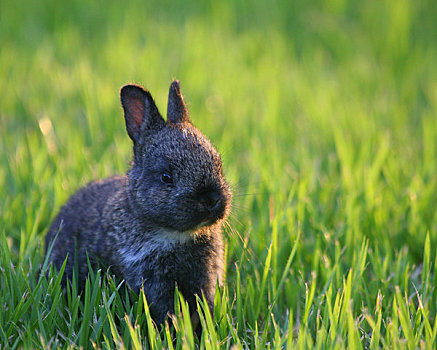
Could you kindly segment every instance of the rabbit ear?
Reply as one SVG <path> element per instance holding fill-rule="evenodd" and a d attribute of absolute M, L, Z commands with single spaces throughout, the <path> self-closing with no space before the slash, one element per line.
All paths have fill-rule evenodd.
<path fill-rule="evenodd" d="M 167 114 L 167 121 L 171 123 L 189 122 L 189 114 L 182 95 L 180 91 L 180 85 L 178 80 L 174 80 L 171 85 L 169 91 L 168 103 Z"/>
<path fill-rule="evenodd" d="M 134 85 L 125 85 L 120 92 L 121 101 L 124 111 L 127 132 L 135 144 L 138 140 L 139 141 L 141 134 L 157 129 L 158 129 L 165 123 L 160 114 L 150 93 L 140 86 Z"/>

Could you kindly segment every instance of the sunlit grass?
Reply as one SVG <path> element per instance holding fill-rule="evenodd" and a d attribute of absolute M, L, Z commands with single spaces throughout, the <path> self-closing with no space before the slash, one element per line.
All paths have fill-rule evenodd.
<path fill-rule="evenodd" d="M 435 348 L 437 331 L 436 305 L 437 191 L 437 46 L 436 5 L 432 2 L 327 1 L 297 2 L 165 2 L 70 1 L 16 2 L 6 0 L 0 4 L 0 300 L 0 344 L 12 348 L 94 347 L 99 348 L 228 348 L 232 346 L 257 348 Z M 194 122 L 214 143 L 223 155 L 226 174 L 235 191 L 232 217 L 226 229 L 226 287 L 217 291 L 213 316 L 199 295 L 200 319 L 204 331 L 198 339 L 192 332 L 185 301 L 176 294 L 177 311 L 173 324 L 158 328 L 151 321 L 145 295 L 133 296 L 103 271 L 95 271 L 79 299 L 74 285 L 63 293 L 59 275 L 52 274 L 47 281 L 40 270 L 44 260 L 43 238 L 57 210 L 76 189 L 92 180 L 127 171 L 132 147 L 125 129 L 119 101 L 119 87 L 133 81 L 149 88 L 163 114 L 171 78 L 179 79 Z"/>

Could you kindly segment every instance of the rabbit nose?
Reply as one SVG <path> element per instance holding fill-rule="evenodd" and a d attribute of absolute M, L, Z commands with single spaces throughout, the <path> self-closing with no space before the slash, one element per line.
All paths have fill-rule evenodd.
<path fill-rule="evenodd" d="M 220 203 L 220 194 L 216 191 L 210 191 L 205 193 L 204 193 L 200 196 L 199 200 L 202 205 L 207 209 L 211 211 L 213 211 L 218 208 L 218 207 Z"/>

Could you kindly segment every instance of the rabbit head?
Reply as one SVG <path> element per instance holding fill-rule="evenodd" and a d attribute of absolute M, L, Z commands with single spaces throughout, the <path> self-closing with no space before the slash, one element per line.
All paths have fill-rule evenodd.
<path fill-rule="evenodd" d="M 121 101 L 124 111 L 127 131 L 133 142 L 134 157 L 132 167 L 128 174 L 130 203 L 139 220 L 152 227 L 181 231 L 192 231 L 215 224 L 228 216 L 230 210 L 231 194 L 230 188 L 224 177 L 220 156 L 211 143 L 199 130 L 192 125 L 178 82 L 174 80 L 170 87 L 168 100 L 167 121 L 162 118 L 150 93 L 140 86 L 128 85 L 121 88 Z"/>

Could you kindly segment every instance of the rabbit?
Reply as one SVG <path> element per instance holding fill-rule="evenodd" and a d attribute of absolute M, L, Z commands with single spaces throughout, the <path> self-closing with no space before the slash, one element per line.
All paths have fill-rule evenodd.
<path fill-rule="evenodd" d="M 143 288 L 150 307 L 151 316 L 157 324 L 163 323 L 167 316 L 174 312 L 174 293 L 176 285 L 188 303 L 191 310 L 195 310 L 196 300 L 194 295 L 204 296 L 212 309 L 217 282 L 223 284 L 223 248 L 222 225 L 230 213 L 232 192 L 223 174 L 221 157 L 208 139 L 191 123 L 186 105 L 180 90 L 180 83 L 176 79 L 170 86 L 168 99 L 167 122 L 163 119 L 150 93 L 139 85 L 126 85 L 121 89 L 120 94 L 127 132 L 133 143 L 133 159 L 131 169 L 123 176 L 117 176 L 91 183 L 74 194 L 62 208 L 54 220 L 46 237 L 46 253 L 48 260 L 58 271 L 67 258 L 63 279 L 64 286 L 76 270 L 79 288 L 83 289 L 89 270 L 88 259 L 94 269 L 103 263 L 118 277 L 124 280 L 130 289 L 137 293 Z"/>

